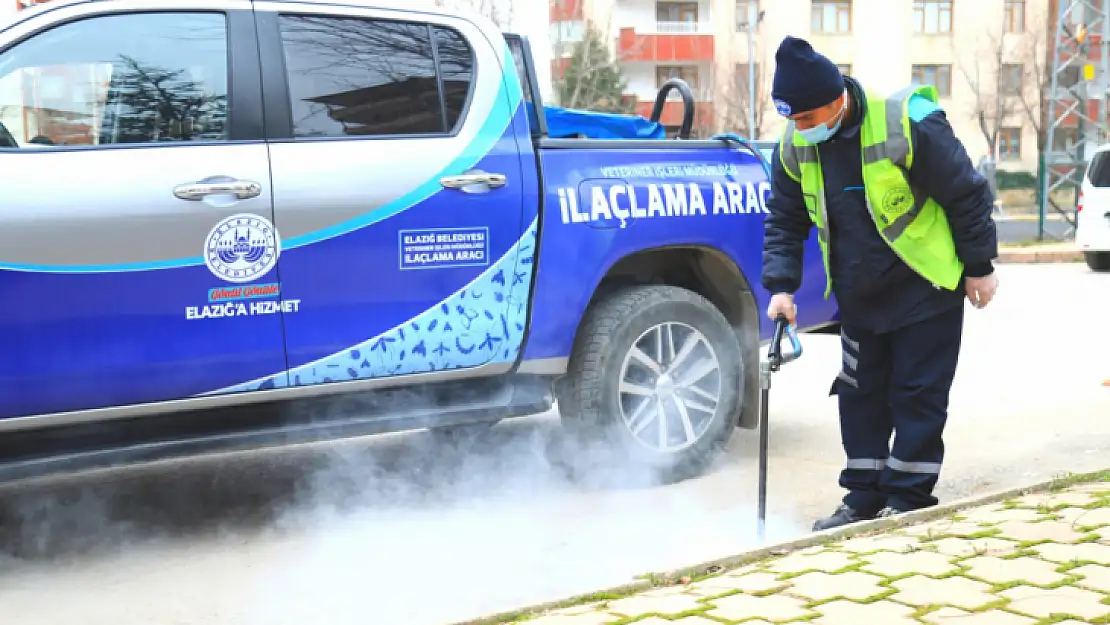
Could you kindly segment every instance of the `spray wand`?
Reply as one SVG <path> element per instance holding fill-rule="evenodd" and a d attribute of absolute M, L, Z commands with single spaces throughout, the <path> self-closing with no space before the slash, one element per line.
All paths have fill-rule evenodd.
<path fill-rule="evenodd" d="M 794 327 L 790 326 L 785 315 L 779 314 L 775 321 L 775 326 L 767 356 L 760 364 L 760 387 L 761 391 L 759 429 L 758 508 L 758 538 L 761 543 L 765 540 L 766 520 L 766 501 L 768 474 L 768 459 L 769 394 L 771 383 L 771 373 L 778 371 L 782 365 L 794 361 L 802 355 L 802 347 Z M 788 337 L 793 351 L 783 354 L 781 344 L 784 333 Z"/>

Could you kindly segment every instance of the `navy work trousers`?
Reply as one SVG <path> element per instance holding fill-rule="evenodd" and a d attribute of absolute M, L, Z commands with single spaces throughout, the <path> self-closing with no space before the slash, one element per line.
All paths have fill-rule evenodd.
<path fill-rule="evenodd" d="M 886 505 L 903 512 L 933 506 L 938 502 L 932 494 L 939 477 L 944 454 L 943 433 L 946 424 L 950 389 L 956 371 L 962 336 L 964 307 L 959 307 L 888 333 L 878 334 L 844 326 L 841 335 L 843 364 L 831 391 L 838 396 L 842 442 L 848 461 L 839 479 L 840 486 L 848 490 L 844 503 L 862 513 L 875 514 Z"/>

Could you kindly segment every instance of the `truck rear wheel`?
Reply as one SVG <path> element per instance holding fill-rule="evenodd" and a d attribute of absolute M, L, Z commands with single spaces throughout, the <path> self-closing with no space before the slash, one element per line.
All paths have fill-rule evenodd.
<path fill-rule="evenodd" d="M 1103 272 L 1110 271 L 1110 252 L 1085 252 L 1084 255 L 1087 264 L 1092 271 L 1099 272 Z"/>
<path fill-rule="evenodd" d="M 676 286 L 630 286 L 611 293 L 590 307 L 580 329 L 567 374 L 558 391 L 559 410 L 571 445 L 564 453 L 572 467 L 590 469 L 580 461 L 602 459 L 601 470 L 629 467 L 638 472 L 649 471 L 657 482 L 672 483 L 701 474 L 722 451 L 732 433 L 743 392 L 743 364 L 739 342 L 727 319 L 713 304 L 699 294 Z"/>

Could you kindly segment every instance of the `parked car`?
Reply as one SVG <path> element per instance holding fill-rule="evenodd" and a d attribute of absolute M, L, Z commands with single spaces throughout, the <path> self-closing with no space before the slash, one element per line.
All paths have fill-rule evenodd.
<path fill-rule="evenodd" d="M 1103 272 L 1110 271 L 1110 143 L 1097 149 L 1083 177 L 1077 209 L 1076 234 L 1076 242 L 1084 254 L 1088 266 L 1094 271 Z"/>
<path fill-rule="evenodd" d="M 758 347 L 771 331 L 762 314 L 769 295 L 759 286 L 769 144 L 752 147 L 724 140 L 553 138 L 548 131 L 527 41 L 476 17 L 343 2 L 215 0 L 60 0 L 22 12 L 0 34 L 0 151 L 5 173 L 5 210 L 0 213 L 0 321 L 5 351 L 0 366 L 0 478 L 181 455 L 427 428 L 451 433 L 558 407 L 569 433 L 676 480 L 702 472 L 736 427 L 756 426 Z M 821 255 L 814 235 L 807 243 L 805 285 L 798 295 L 802 331 L 836 324 L 836 302 L 825 298 Z M 675 83 L 687 102 L 682 137 L 687 137 L 694 110 L 688 87 Z M 67 113 L 66 138 L 49 136 L 59 109 Z M 24 149 L 39 134 L 54 142 Z M 342 396 L 348 409 L 317 399 Z"/>

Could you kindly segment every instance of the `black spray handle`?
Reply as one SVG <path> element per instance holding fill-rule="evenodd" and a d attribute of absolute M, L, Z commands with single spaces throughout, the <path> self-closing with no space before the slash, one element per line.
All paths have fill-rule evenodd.
<path fill-rule="evenodd" d="M 776 317 L 774 330 L 768 353 L 768 358 L 774 371 L 781 365 L 794 361 L 802 355 L 803 349 L 794 327 L 789 324 L 785 315 L 780 314 Z M 787 353 L 783 353 L 781 344 L 784 334 L 789 338 L 792 351 Z"/>

